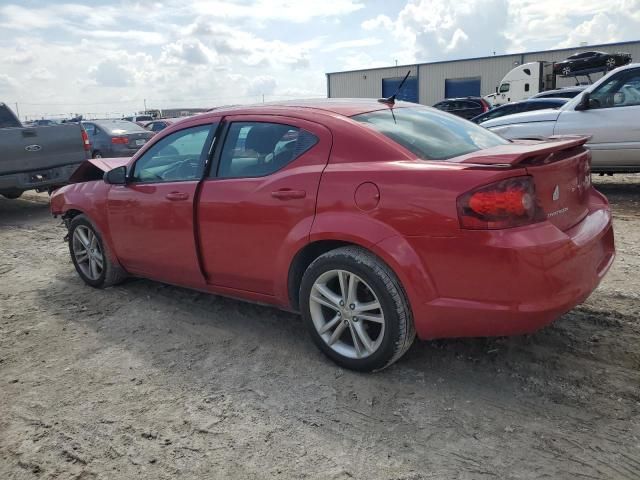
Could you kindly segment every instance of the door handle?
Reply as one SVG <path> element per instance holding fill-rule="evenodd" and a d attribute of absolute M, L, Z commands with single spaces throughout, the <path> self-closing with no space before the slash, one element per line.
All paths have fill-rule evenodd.
<path fill-rule="evenodd" d="M 166 194 L 166 198 L 171 201 L 177 201 L 186 200 L 190 197 L 188 193 L 180 192 L 171 192 Z"/>
<path fill-rule="evenodd" d="M 284 200 L 297 199 L 301 199 L 306 196 L 306 192 L 303 190 L 294 190 L 285 188 L 275 191 L 271 192 L 271 196 L 277 199 Z"/>

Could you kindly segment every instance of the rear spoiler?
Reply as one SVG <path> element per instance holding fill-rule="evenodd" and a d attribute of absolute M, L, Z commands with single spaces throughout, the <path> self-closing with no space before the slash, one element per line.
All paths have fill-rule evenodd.
<path fill-rule="evenodd" d="M 528 160 L 538 159 L 546 157 L 551 154 L 569 150 L 583 146 L 591 137 L 590 136 L 568 135 L 549 137 L 543 140 L 535 139 L 519 139 L 507 144 L 471 153 L 457 158 L 451 159 L 452 162 L 481 165 L 512 166 L 521 164 Z"/>

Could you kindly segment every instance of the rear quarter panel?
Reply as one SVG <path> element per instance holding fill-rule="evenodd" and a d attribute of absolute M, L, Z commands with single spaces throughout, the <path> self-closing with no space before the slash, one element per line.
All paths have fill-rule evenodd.
<path fill-rule="evenodd" d="M 447 240 L 460 235 L 456 203 L 458 196 L 480 185 L 523 173 L 522 169 L 499 170 L 442 161 L 429 162 L 410 158 L 409 153 L 381 135 L 362 127 L 367 132 L 334 131 L 334 147 L 330 161 L 322 176 L 319 188 L 315 220 L 311 231 L 310 240 L 340 240 L 360 245 L 374 252 L 392 268 L 402 283 L 413 306 L 435 297 L 437 291 L 431 279 L 430 266 L 423 261 L 427 256 L 415 250 L 410 239 L 416 237 L 437 239 L 433 244 L 446 249 Z M 375 199 L 365 205 L 361 204 L 359 194 L 364 184 L 370 193 L 372 184 L 378 192 L 377 205 Z"/>

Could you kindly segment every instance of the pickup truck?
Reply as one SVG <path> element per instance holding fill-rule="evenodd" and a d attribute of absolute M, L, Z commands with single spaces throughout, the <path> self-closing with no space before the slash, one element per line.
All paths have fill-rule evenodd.
<path fill-rule="evenodd" d="M 11 199 L 18 198 L 24 191 L 31 190 L 45 191 L 66 184 L 70 176 L 81 163 L 90 157 L 90 144 L 86 133 L 80 124 L 74 123 L 46 126 L 24 127 L 7 105 L 0 102 L 0 195 Z"/>
<path fill-rule="evenodd" d="M 640 63 L 635 63 L 615 69 L 579 94 L 557 110 L 548 109 L 508 115 L 480 123 L 480 125 L 508 139 L 541 139 L 559 135 L 576 135 L 591 136 L 586 146 L 592 150 L 592 171 L 602 173 L 629 173 L 640 172 Z"/>

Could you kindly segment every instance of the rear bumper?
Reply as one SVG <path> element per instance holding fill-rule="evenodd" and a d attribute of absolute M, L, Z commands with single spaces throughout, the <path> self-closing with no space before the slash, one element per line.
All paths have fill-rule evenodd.
<path fill-rule="evenodd" d="M 431 275 L 436 294 L 434 299 L 411 299 L 417 333 L 423 339 L 446 337 L 497 336 L 530 333 L 550 323 L 585 300 L 595 289 L 612 264 L 615 256 L 614 239 L 610 210 L 604 197 L 593 190 L 589 214 L 577 225 L 564 232 L 547 222 L 520 228 L 489 232 L 466 232 L 459 238 L 437 239 L 416 238 L 411 241 Z"/>
<path fill-rule="evenodd" d="M 52 186 L 64 185 L 82 162 L 62 166 L 6 175 L 0 175 L 0 192 L 23 191 L 38 189 L 45 189 Z"/>

